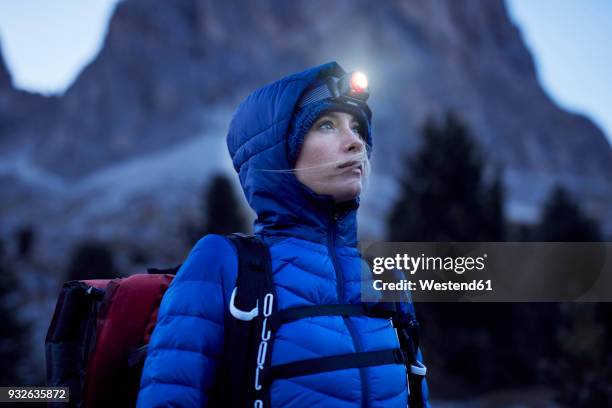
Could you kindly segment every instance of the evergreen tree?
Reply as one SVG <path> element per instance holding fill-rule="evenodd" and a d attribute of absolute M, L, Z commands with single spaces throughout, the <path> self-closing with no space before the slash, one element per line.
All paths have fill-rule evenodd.
<path fill-rule="evenodd" d="M 390 237 L 391 241 L 503 241 L 505 232 L 503 213 L 503 191 L 500 172 L 498 167 L 495 181 L 489 186 L 485 184 L 482 177 L 484 161 L 481 151 L 473 141 L 467 128 L 453 115 L 449 114 L 443 124 L 439 126 L 429 119 L 424 126 L 422 147 L 415 157 L 406 159 L 407 166 L 404 178 L 400 180 L 401 196 L 392 211 L 389 219 Z"/>
<path fill-rule="evenodd" d="M 560 390 L 561 401 L 572 406 L 609 406 L 611 399 L 605 387 L 612 382 L 612 360 L 608 357 L 612 348 L 612 333 L 602 329 L 609 318 L 610 307 L 602 303 L 583 307 L 596 309 L 587 313 L 576 313 L 576 305 L 549 303 L 500 303 L 484 304 L 421 303 L 416 306 L 423 328 L 423 347 L 432 372 L 439 375 L 430 377 L 433 387 L 450 396 L 463 397 L 501 387 L 543 384 L 543 374 L 552 378 L 554 388 Z M 496 169 L 494 180 L 489 186 L 483 182 L 482 172 L 486 164 L 478 148 L 471 140 L 468 129 L 450 114 L 441 127 L 429 120 L 424 128 L 422 146 L 415 156 L 406 160 L 406 171 L 402 180 L 400 196 L 389 218 L 390 240 L 395 241 L 504 241 L 508 234 L 503 211 L 504 194 L 500 168 Z M 599 241 L 602 237 L 596 225 L 582 214 L 578 206 L 564 190 L 556 189 L 544 209 L 542 221 L 536 228 L 518 227 L 525 239 L 543 241 Z M 591 334 L 584 347 L 575 342 L 587 331 Z M 446 379 L 436 384 L 437 377 Z"/>
<path fill-rule="evenodd" d="M 246 227 L 246 221 L 241 213 L 231 182 L 224 174 L 218 174 L 212 180 L 210 184 L 203 189 L 200 206 L 202 222 L 199 226 L 187 226 L 187 237 L 190 245 L 203 236 L 209 234 L 218 234 L 225 235 L 234 232 L 245 231 Z"/>
<path fill-rule="evenodd" d="M 502 241 L 506 239 L 507 233 L 504 210 L 505 194 L 502 178 L 502 168 L 498 165 L 495 170 L 495 176 L 485 195 L 485 206 L 484 210 L 486 214 L 485 217 L 486 222 L 484 226 L 485 230 L 484 236 L 488 238 L 491 241 Z"/>
<path fill-rule="evenodd" d="M 71 259 L 68 266 L 67 276 L 67 280 L 105 279 L 111 279 L 120 277 L 115 267 L 112 251 L 108 246 L 99 242 L 91 241 L 79 244 L 73 251 Z"/>
<path fill-rule="evenodd" d="M 541 221 L 536 228 L 536 240 L 541 241 L 572 242 L 594 242 L 603 240 L 602 234 L 597 224 L 591 219 L 584 215 L 578 204 L 572 197 L 566 189 L 561 186 L 556 186 L 552 191 L 549 198 L 545 204 Z"/>
<path fill-rule="evenodd" d="M 16 233 L 17 245 L 19 257 L 23 259 L 29 258 L 31 254 L 35 239 L 34 229 L 31 225 L 27 225 L 21 227 Z"/>
<path fill-rule="evenodd" d="M 423 141 L 415 156 L 406 159 L 406 171 L 400 183 L 401 187 L 400 197 L 389 218 L 390 240 L 395 241 L 504 241 L 506 237 L 506 225 L 504 215 L 504 192 L 501 166 L 495 166 L 491 182 L 485 182 L 485 157 L 473 139 L 468 128 L 450 113 L 440 125 L 428 119 L 423 129 Z M 503 386 L 517 386 L 536 381 L 537 372 L 533 369 L 532 352 L 538 352 L 545 347 L 515 327 L 520 326 L 527 332 L 534 332 L 536 319 L 525 319 L 526 308 L 508 303 L 481 304 L 477 303 L 421 303 L 416 306 L 423 328 L 423 345 L 433 372 L 443 373 L 456 380 L 432 385 L 443 389 L 450 395 L 465 396 Z"/>
<path fill-rule="evenodd" d="M 558 391 L 557 400 L 569 406 L 610 406 L 612 402 L 612 359 L 609 354 L 612 350 L 612 334 L 609 323 L 612 309 L 608 303 L 556 303 L 558 324 L 553 332 L 556 341 L 554 345 L 556 357 L 548 363 L 546 373 L 552 385 Z M 561 242 L 592 242 L 603 241 L 603 237 L 598 225 L 583 213 L 578 203 L 565 188 L 556 185 L 545 204 L 540 222 L 535 228 L 535 236 L 538 241 Z"/>
<path fill-rule="evenodd" d="M 18 376 L 18 366 L 25 354 L 24 348 L 26 327 L 18 320 L 17 314 L 18 286 L 18 280 L 4 255 L 2 250 L 0 250 L 0 316 L 2 316 L 2 324 L 0 324 L 0 360 L 2 363 L 2 368 L 0 371 L 0 386 L 12 386 L 19 385 L 21 380 Z M 1 240 L 0 247 L 3 247 Z"/>
<path fill-rule="evenodd" d="M 227 234 L 233 232 L 245 230 L 245 221 L 241 216 L 237 200 L 234 193 L 231 182 L 225 175 L 217 175 L 213 180 L 205 196 L 205 206 L 203 209 L 207 217 L 206 226 L 204 234 Z"/>

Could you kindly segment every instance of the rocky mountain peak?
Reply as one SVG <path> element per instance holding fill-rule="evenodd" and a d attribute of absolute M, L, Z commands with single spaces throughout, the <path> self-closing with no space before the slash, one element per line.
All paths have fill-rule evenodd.
<path fill-rule="evenodd" d="M 2 45 L 0 42 L 0 90 L 8 89 L 12 88 L 12 78 L 10 73 L 5 63 L 2 51 Z"/>

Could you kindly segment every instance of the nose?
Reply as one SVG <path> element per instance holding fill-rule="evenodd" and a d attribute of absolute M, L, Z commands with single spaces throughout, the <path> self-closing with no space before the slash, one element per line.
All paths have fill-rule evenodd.
<path fill-rule="evenodd" d="M 352 153 L 357 153 L 361 152 L 364 148 L 365 144 L 362 138 L 349 127 L 344 130 L 346 142 L 345 148 L 347 152 Z"/>

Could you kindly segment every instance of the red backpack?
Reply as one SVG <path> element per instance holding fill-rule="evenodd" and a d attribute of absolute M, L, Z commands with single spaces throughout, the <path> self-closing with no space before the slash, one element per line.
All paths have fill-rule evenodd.
<path fill-rule="evenodd" d="M 135 407 L 139 389 L 141 375 L 147 353 L 147 347 L 155 325 L 162 298 L 181 265 L 171 269 L 149 269 L 148 274 L 137 274 L 126 278 L 114 279 L 75 280 L 66 282 L 62 287 L 45 341 L 47 374 L 47 387 L 69 387 L 69 407 Z M 254 237 L 240 233 L 226 235 L 236 247 L 239 258 L 239 275 L 252 275 L 252 265 L 248 260 L 263 258 L 267 253 L 267 246 Z M 216 388 L 220 404 L 230 392 L 228 387 L 219 384 Z M 239 326 L 229 338 L 245 336 L 251 325 Z M 232 369 L 228 371 L 228 377 L 241 377 L 242 365 L 232 364 Z M 65 402 L 50 402 L 49 407 L 67 407 Z M 241 383 L 236 389 L 247 387 Z M 239 302 L 244 294 L 236 298 Z"/>
<path fill-rule="evenodd" d="M 45 341 L 47 372 L 47 386 L 69 386 L 70 406 L 82 407 L 135 406 L 141 372 L 151 334 L 157 319 L 157 314 L 162 297 L 179 267 L 163 271 L 151 270 L 158 273 L 138 274 L 123 279 L 70 281 L 63 285 Z M 66 407 L 65 403 L 50 403 L 50 406 Z"/>
<path fill-rule="evenodd" d="M 149 341 L 156 323 L 158 312 L 163 296 L 181 265 L 171 269 L 149 269 L 148 274 L 138 274 L 119 279 L 79 280 L 68 281 L 62 287 L 45 341 L 47 373 L 47 387 L 69 387 L 69 407 L 135 407 L 139 390 L 140 380 Z M 240 233 L 234 233 L 226 236 L 236 247 L 239 263 L 239 276 L 255 276 L 254 265 L 250 260 L 268 257 L 267 245 L 253 236 Z M 235 389 L 241 390 L 247 388 L 246 384 L 238 383 L 232 379 L 243 377 L 243 362 L 245 357 L 241 357 L 240 364 L 227 358 L 229 368 L 223 372 L 236 388 L 230 388 L 229 384 L 217 384 L 213 399 L 223 406 Z M 253 324 L 231 322 L 227 327 L 228 339 L 253 337 Z M 253 344 L 249 352 L 256 356 L 256 341 L 245 340 L 245 344 Z M 50 407 L 67 407 L 65 402 L 49 402 Z M 239 305 L 245 295 L 254 291 L 246 290 L 236 297 Z M 235 351 L 229 354 L 233 357 L 240 355 Z"/>

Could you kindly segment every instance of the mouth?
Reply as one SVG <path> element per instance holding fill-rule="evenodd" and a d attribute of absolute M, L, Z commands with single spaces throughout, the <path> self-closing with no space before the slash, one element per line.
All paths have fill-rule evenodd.
<path fill-rule="evenodd" d="M 360 162 L 356 161 L 350 161 L 345 163 L 344 163 L 338 166 L 338 168 L 342 169 L 343 168 L 353 167 L 357 165 L 360 165 Z"/>
<path fill-rule="evenodd" d="M 361 161 L 349 161 L 338 166 L 337 168 L 339 169 L 343 169 L 354 170 L 354 171 L 359 170 L 360 175 L 361 174 L 363 173 L 363 165 Z"/>

